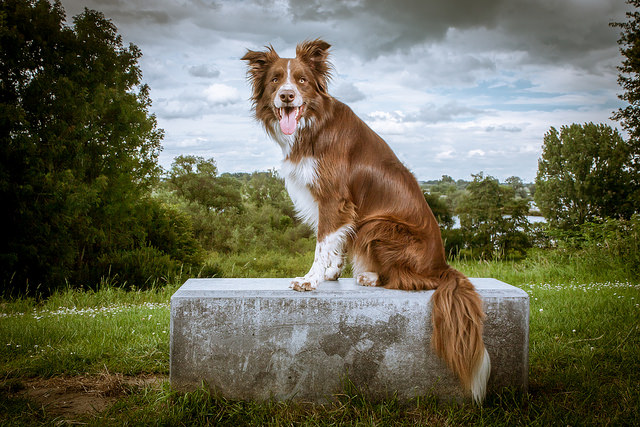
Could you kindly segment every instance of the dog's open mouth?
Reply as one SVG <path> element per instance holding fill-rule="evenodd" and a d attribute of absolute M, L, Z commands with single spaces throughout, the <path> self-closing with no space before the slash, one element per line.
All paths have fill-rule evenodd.
<path fill-rule="evenodd" d="M 299 107 L 283 107 L 276 109 L 281 130 L 284 134 L 289 135 L 293 134 L 295 132 L 298 122 L 302 115 L 304 108 L 304 104 Z"/>

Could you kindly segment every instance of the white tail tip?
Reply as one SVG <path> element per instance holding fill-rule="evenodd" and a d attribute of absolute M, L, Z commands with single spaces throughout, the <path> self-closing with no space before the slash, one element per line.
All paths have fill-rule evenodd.
<path fill-rule="evenodd" d="M 487 385 L 491 369 L 491 361 L 488 353 L 485 348 L 483 357 L 476 369 L 474 373 L 471 386 L 471 390 L 473 401 L 477 404 L 481 404 L 486 396 Z"/>

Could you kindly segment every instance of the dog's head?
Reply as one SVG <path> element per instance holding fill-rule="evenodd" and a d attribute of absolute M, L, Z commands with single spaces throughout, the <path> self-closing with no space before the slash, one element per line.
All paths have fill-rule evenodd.
<path fill-rule="evenodd" d="M 319 116 L 323 100 L 329 96 L 327 92 L 327 84 L 330 77 L 331 65 L 328 61 L 328 51 L 331 45 L 318 39 L 313 41 L 306 41 L 296 46 L 296 58 L 280 58 L 271 45 L 264 51 L 254 51 L 248 50 L 242 59 L 248 61 L 248 77 L 252 85 L 253 93 L 251 98 L 253 102 L 256 118 L 262 122 L 268 130 L 278 129 L 277 122 L 281 132 L 286 135 L 294 134 L 300 123 L 308 122 L 314 118 Z"/>

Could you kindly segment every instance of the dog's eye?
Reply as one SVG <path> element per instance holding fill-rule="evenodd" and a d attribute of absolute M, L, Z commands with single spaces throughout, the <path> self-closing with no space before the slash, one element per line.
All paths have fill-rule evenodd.
<path fill-rule="evenodd" d="M 276 83 L 278 82 L 278 78 L 276 77 L 274 77 L 271 81 L 272 83 Z"/>
<path fill-rule="evenodd" d="M 304 83 L 307 81 L 306 78 L 302 77 L 300 78 L 299 79 L 299 83 L 303 84 Z"/>

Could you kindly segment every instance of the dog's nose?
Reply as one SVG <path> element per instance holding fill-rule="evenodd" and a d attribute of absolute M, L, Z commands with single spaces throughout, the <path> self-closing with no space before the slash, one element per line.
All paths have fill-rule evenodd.
<path fill-rule="evenodd" d="M 279 96 L 281 101 L 284 102 L 292 102 L 295 98 L 295 91 L 286 89 L 281 91 Z"/>

